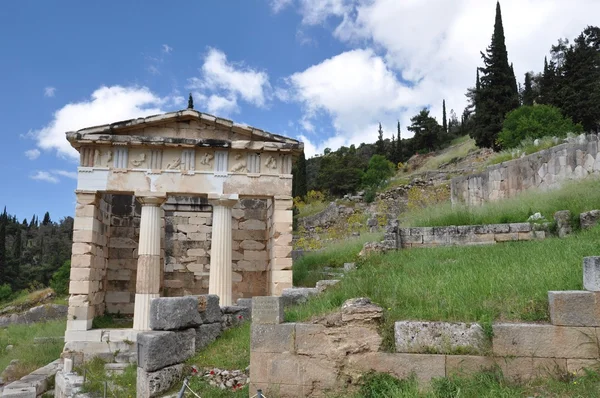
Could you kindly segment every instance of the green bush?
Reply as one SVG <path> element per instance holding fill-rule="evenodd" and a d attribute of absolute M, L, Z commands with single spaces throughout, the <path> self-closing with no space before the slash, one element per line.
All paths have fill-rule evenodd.
<path fill-rule="evenodd" d="M 50 287 L 59 295 L 64 295 L 68 294 L 69 285 L 70 277 L 70 267 L 71 263 L 69 259 L 63 263 L 63 264 L 52 276 L 50 283 Z"/>
<path fill-rule="evenodd" d="M 524 139 L 529 138 L 534 139 L 546 136 L 564 137 L 570 132 L 581 132 L 583 129 L 580 124 L 574 124 L 570 118 L 563 116 L 559 108 L 548 105 L 536 105 L 532 106 L 522 106 L 508 113 L 504 121 L 503 128 L 498 137 L 498 142 L 502 148 L 513 148 L 519 145 Z"/>
<path fill-rule="evenodd" d="M 368 167 L 366 172 L 362 178 L 363 185 L 367 187 L 377 187 L 383 183 L 387 179 L 393 176 L 395 173 L 396 168 L 394 164 L 381 155 L 373 155 L 369 161 Z"/>
<path fill-rule="evenodd" d="M 10 285 L 6 283 L 2 285 L 0 285 L 0 301 L 6 301 L 10 299 L 13 293 Z"/>

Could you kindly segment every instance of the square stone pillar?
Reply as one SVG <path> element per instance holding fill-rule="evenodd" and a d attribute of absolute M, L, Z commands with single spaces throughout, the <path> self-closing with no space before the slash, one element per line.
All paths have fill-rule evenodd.
<path fill-rule="evenodd" d="M 269 289 L 269 294 L 273 296 L 280 296 L 285 288 L 292 287 L 293 282 L 292 275 L 292 256 L 291 258 L 292 247 L 293 201 L 291 196 L 275 196 L 270 204 L 268 211 L 268 225 L 269 241 L 268 245 L 269 255 L 268 277 Z"/>
<path fill-rule="evenodd" d="M 102 283 L 106 270 L 106 237 L 104 233 L 100 205 L 100 194 L 96 191 L 76 191 L 76 205 L 74 225 L 69 292 L 70 296 L 67 323 L 67 330 L 70 331 L 91 329 L 93 318 L 97 315 L 102 315 L 96 313 L 96 306 L 103 304 Z"/>
<path fill-rule="evenodd" d="M 212 230 L 209 281 L 209 294 L 218 295 L 222 306 L 230 306 L 233 304 L 232 295 L 232 274 L 233 270 L 232 261 L 232 208 L 238 201 L 238 194 L 224 195 L 209 194 L 208 199 L 213 208 Z"/>
<path fill-rule="evenodd" d="M 136 330 L 150 330 L 149 323 L 150 301 L 155 298 L 159 297 L 161 281 L 161 238 L 163 229 L 162 220 L 162 210 L 160 206 L 166 199 L 166 194 L 162 193 L 145 193 L 143 194 L 136 194 L 136 199 L 142 204 L 140 226 L 140 235 L 139 239 L 134 316 L 134 323 L 133 328 Z"/>

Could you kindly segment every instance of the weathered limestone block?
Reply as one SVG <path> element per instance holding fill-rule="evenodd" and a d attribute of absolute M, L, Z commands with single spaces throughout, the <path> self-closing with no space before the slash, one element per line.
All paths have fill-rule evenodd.
<path fill-rule="evenodd" d="M 347 300 L 343 304 L 341 314 L 342 312 L 341 320 L 344 322 L 375 322 L 380 320 L 383 314 L 383 308 L 373 304 L 369 298 L 356 298 Z"/>
<path fill-rule="evenodd" d="M 176 364 L 178 365 L 169 366 L 153 372 L 148 372 L 138 366 L 137 371 L 136 389 L 138 398 L 151 398 L 159 396 L 166 391 L 172 388 L 175 384 L 179 382 L 182 376 L 185 364 Z"/>
<path fill-rule="evenodd" d="M 252 298 L 252 320 L 253 324 L 279 324 L 284 322 L 284 306 L 283 299 L 279 297 L 258 296 Z"/>
<path fill-rule="evenodd" d="M 579 376 L 584 374 L 584 369 L 598 370 L 598 359 L 567 359 L 567 370 L 569 374 L 575 374 Z"/>
<path fill-rule="evenodd" d="M 137 337 L 138 357 L 138 366 L 149 373 L 168 366 L 183 362 L 194 354 L 195 350 L 195 345 L 196 333 L 195 329 L 186 329 L 188 330 L 175 332 L 159 331 L 155 331 L 139 333 Z"/>
<path fill-rule="evenodd" d="M 37 398 L 36 387 L 27 387 L 11 388 L 7 386 L 3 391 L 2 398 Z"/>
<path fill-rule="evenodd" d="M 563 376 L 567 372 L 566 359 L 562 358 L 548 358 L 520 357 L 512 358 L 497 358 L 496 362 L 500 368 L 504 377 L 508 380 L 515 383 L 523 383 L 538 378 L 558 377 Z"/>
<path fill-rule="evenodd" d="M 295 323 L 277 324 L 261 324 L 253 322 L 251 326 L 251 351 L 254 352 L 279 353 L 289 352 L 293 353 L 295 348 Z"/>
<path fill-rule="evenodd" d="M 380 352 L 371 352 L 366 354 L 353 355 L 348 358 L 349 366 L 362 372 L 377 371 L 391 374 L 400 379 L 405 379 L 409 377 L 414 373 L 421 385 L 428 385 L 433 378 L 445 377 L 445 356 L 432 354 L 396 354 Z"/>
<path fill-rule="evenodd" d="M 284 306 L 288 306 L 293 305 L 305 303 L 309 298 L 311 296 L 318 294 L 318 288 L 287 288 L 282 290 L 282 298 Z"/>
<path fill-rule="evenodd" d="M 446 355 L 446 376 L 458 375 L 467 376 L 480 372 L 483 370 L 489 369 L 495 366 L 496 362 L 493 357 L 485 356 L 459 355 Z"/>
<path fill-rule="evenodd" d="M 558 236 L 562 238 L 572 233 L 571 218 L 571 212 L 568 210 L 563 210 L 555 213 L 554 218 L 557 224 Z"/>
<path fill-rule="evenodd" d="M 331 280 L 321 280 L 317 282 L 315 287 L 318 293 L 322 293 L 323 292 L 329 288 L 339 283 L 341 281 L 339 280 L 333 279 Z"/>
<path fill-rule="evenodd" d="M 219 297 L 215 295 L 200 295 L 196 296 L 198 301 L 198 311 L 200 314 L 203 323 L 213 323 L 220 322 L 221 316 L 221 312 L 219 304 Z"/>
<path fill-rule="evenodd" d="M 202 324 L 202 319 L 198 310 L 198 297 L 192 296 L 186 296 L 184 297 L 163 297 L 152 299 L 150 303 L 150 316 L 149 325 L 152 330 L 176 330 L 192 328 Z"/>
<path fill-rule="evenodd" d="M 596 226 L 600 220 L 600 210 L 590 210 L 592 211 L 581 213 L 580 216 L 580 225 L 582 229 L 587 229 Z"/>
<path fill-rule="evenodd" d="M 419 353 L 430 353 L 451 354 L 459 352 L 463 353 L 478 354 L 482 353 L 486 350 L 487 340 L 483 331 L 480 325 L 475 323 L 471 324 L 461 323 L 435 322 L 411 321 L 400 321 L 395 323 L 395 332 L 396 352 Z"/>
<path fill-rule="evenodd" d="M 600 293 L 585 291 L 549 291 L 548 294 L 551 324 L 561 326 L 600 326 Z"/>
<path fill-rule="evenodd" d="M 583 282 L 584 288 L 588 291 L 596 292 L 600 292 L 600 257 L 596 256 L 592 256 L 588 257 L 585 257 L 583 261 Z"/>
<path fill-rule="evenodd" d="M 550 358 L 597 358 L 599 354 L 596 330 L 592 327 L 569 327 L 549 325 L 516 323 L 517 324 L 502 323 L 493 325 L 493 356 L 516 356 Z"/>
<path fill-rule="evenodd" d="M 222 331 L 221 323 L 212 323 L 210 324 L 205 324 L 201 325 L 196 328 L 195 346 L 195 350 L 199 351 L 203 349 L 211 343 L 215 341 L 220 335 Z"/>

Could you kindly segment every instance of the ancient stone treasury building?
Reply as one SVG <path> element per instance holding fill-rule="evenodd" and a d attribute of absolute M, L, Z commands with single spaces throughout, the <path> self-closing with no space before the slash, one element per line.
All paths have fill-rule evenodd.
<path fill-rule="evenodd" d="M 67 140 L 81 153 L 76 194 L 77 199 L 73 240 L 69 308 L 66 340 L 86 340 L 80 332 L 92 329 L 92 318 L 108 313 L 133 314 L 135 330 L 149 330 L 149 303 L 155 297 L 206 294 L 218 294 L 221 305 L 230 305 L 239 298 L 282 294 L 282 290 L 292 286 L 292 166 L 294 158 L 304 150 L 301 142 L 189 109 L 181 111 L 94 127 L 67 133 Z"/>

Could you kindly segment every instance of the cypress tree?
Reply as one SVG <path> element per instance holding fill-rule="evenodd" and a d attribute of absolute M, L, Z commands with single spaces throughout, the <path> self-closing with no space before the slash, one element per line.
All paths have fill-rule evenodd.
<path fill-rule="evenodd" d="M 51 223 L 51 220 L 49 212 L 46 212 L 43 219 L 42 224 L 43 225 L 47 225 Z"/>
<path fill-rule="evenodd" d="M 376 143 L 376 153 L 379 155 L 385 156 L 385 144 L 383 138 L 383 132 L 381 123 L 379 123 L 378 135 L 378 139 Z"/>
<path fill-rule="evenodd" d="M 443 129 L 444 133 L 448 133 L 448 129 L 447 118 L 446 109 L 445 98 L 443 101 Z"/>
<path fill-rule="evenodd" d="M 6 206 L 3 212 L 0 216 L 0 284 L 7 283 L 7 273 L 8 269 L 7 265 L 6 248 L 6 229 L 7 219 Z"/>
<path fill-rule="evenodd" d="M 509 63 L 506 46 L 500 6 L 498 1 L 496 8 L 494 31 L 491 42 L 485 53 L 481 53 L 484 65 L 481 69 L 482 75 L 480 79 L 480 89 L 476 91 L 476 106 L 475 125 L 471 134 L 479 147 L 490 147 L 497 149 L 496 137 L 501 130 L 505 115 L 510 111 L 519 106 L 519 102 L 515 76 Z"/>
<path fill-rule="evenodd" d="M 532 75 L 530 72 L 526 72 L 528 73 L 525 73 L 525 77 L 523 95 L 523 105 L 530 106 L 534 105 L 534 99 L 535 95 L 533 91 L 532 82 Z"/>
<path fill-rule="evenodd" d="M 294 167 L 293 174 L 293 197 L 298 197 L 304 198 L 307 193 L 307 184 L 306 165 L 306 161 L 304 152 L 302 152 L 297 161 Z"/>
<path fill-rule="evenodd" d="M 397 133 L 396 148 L 396 152 L 397 162 L 401 162 L 403 158 L 402 152 L 401 133 L 401 126 L 399 121 L 398 120 L 397 127 Z"/>

